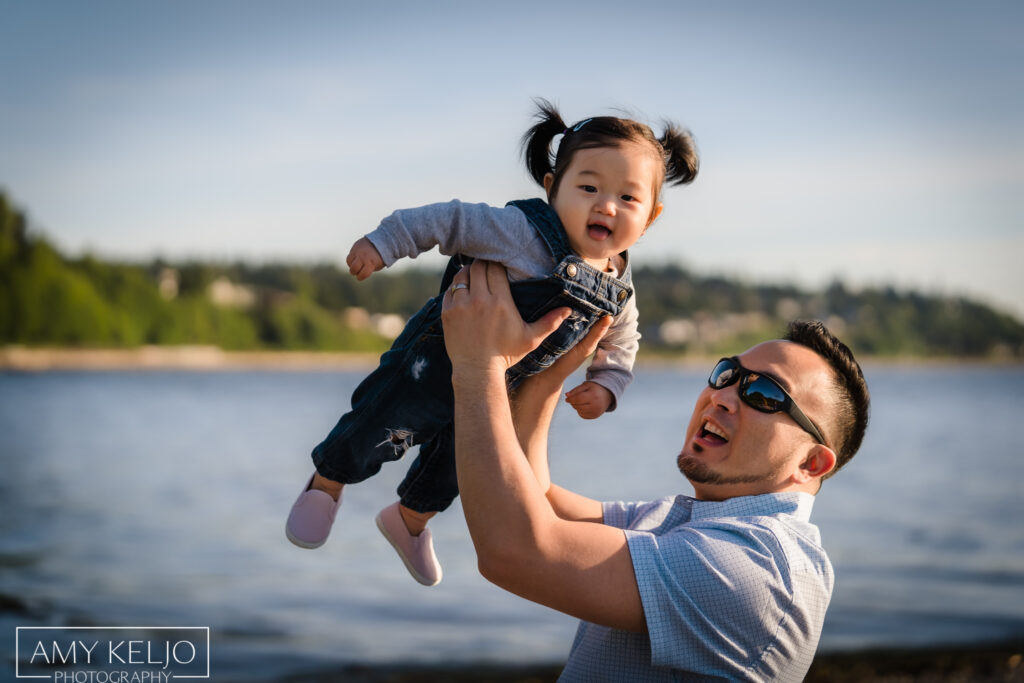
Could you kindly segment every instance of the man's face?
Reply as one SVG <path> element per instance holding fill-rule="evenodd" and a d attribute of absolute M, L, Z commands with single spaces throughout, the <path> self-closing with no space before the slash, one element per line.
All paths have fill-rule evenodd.
<path fill-rule="evenodd" d="M 689 479 L 699 499 L 718 500 L 743 495 L 755 495 L 785 489 L 791 482 L 791 477 L 818 442 L 784 412 L 763 413 L 744 403 L 739 394 L 737 382 L 720 389 L 705 387 L 699 396 L 686 433 L 686 440 L 677 461 L 681 472 Z M 754 347 L 738 357 L 743 367 L 772 377 L 784 387 L 804 412 L 829 437 L 827 420 L 832 372 L 826 361 L 807 347 L 787 341 L 770 341 Z"/>

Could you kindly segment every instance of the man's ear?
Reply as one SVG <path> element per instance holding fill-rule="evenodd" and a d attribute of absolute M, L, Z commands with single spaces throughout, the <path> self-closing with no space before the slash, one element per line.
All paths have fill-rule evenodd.
<path fill-rule="evenodd" d="M 835 453 L 829 448 L 820 444 L 816 444 L 811 449 L 798 469 L 798 473 L 803 483 L 816 478 L 821 479 L 835 468 L 837 460 Z"/>

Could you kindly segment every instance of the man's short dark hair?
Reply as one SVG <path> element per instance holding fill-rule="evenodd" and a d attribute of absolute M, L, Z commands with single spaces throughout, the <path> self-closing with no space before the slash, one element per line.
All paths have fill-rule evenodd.
<path fill-rule="evenodd" d="M 832 476 L 852 458 L 862 443 L 868 422 L 870 401 L 867 385 L 860 367 L 849 348 L 829 331 L 821 321 L 792 321 L 784 339 L 807 347 L 826 360 L 834 371 L 835 391 L 834 411 L 828 430 L 832 447 L 837 457 L 836 467 L 827 476 Z"/>

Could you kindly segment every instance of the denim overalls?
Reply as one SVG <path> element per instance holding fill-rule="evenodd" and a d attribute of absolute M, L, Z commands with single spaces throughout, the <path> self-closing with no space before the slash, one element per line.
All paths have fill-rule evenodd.
<path fill-rule="evenodd" d="M 403 505 L 421 513 L 445 510 L 458 494 L 454 454 L 452 368 L 445 349 L 441 321 L 442 297 L 459 267 L 471 260 L 456 254 L 449 263 L 439 293 L 411 318 L 377 368 L 353 391 L 351 411 L 343 415 L 324 441 L 313 449 L 312 459 L 321 476 L 346 484 L 360 482 L 377 473 L 384 462 L 400 459 L 410 447 L 419 444 L 421 449 L 398 490 Z M 508 388 L 513 389 L 527 377 L 542 371 L 582 339 L 600 316 L 616 316 L 633 293 L 628 262 L 620 280 L 597 270 L 571 252 L 561 222 L 554 210 L 541 198 L 508 202 L 523 211 L 546 245 L 558 265 L 549 276 L 513 282 L 510 286 L 514 301 L 526 322 L 533 322 L 555 308 L 569 306 L 573 313 L 542 344 L 507 372 Z"/>

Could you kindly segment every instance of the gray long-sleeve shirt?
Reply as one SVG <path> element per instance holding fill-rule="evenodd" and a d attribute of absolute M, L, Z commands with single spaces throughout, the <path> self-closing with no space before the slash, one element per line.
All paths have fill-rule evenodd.
<path fill-rule="evenodd" d="M 404 257 L 413 258 L 436 247 L 445 255 L 464 254 L 471 257 L 499 262 L 505 266 L 511 281 L 542 277 L 550 274 L 557 264 L 541 237 L 520 209 L 513 207 L 496 208 L 486 204 L 472 204 L 453 201 L 396 211 L 382 221 L 377 228 L 366 236 L 379 252 L 387 267 Z M 630 298 L 600 342 L 593 361 L 587 371 L 587 379 L 607 388 L 615 398 L 610 410 L 615 408 L 619 399 L 633 377 L 632 371 L 640 336 L 638 329 L 638 312 L 634 297 Z"/>

